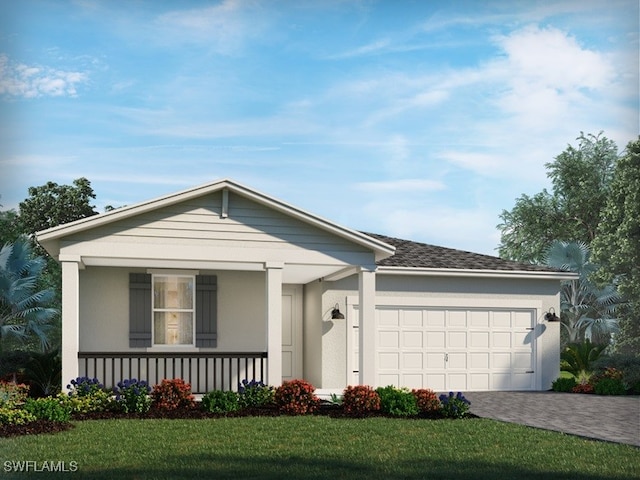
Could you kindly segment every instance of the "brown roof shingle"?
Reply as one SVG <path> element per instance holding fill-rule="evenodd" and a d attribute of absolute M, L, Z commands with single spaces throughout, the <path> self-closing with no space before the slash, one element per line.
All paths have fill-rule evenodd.
<path fill-rule="evenodd" d="M 544 266 L 518 262 L 507 260 L 497 257 L 421 243 L 407 240 L 390 237 L 384 235 L 362 232 L 367 235 L 396 247 L 396 253 L 392 256 L 378 262 L 378 266 L 424 268 L 433 268 L 475 270 L 522 271 L 556 272 L 557 270 Z"/>

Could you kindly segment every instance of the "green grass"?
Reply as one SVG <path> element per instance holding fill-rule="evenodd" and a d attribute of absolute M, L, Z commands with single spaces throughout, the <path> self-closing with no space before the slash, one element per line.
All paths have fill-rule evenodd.
<path fill-rule="evenodd" d="M 380 418 L 360 419 L 336 419 L 320 416 L 301 417 L 255 417 L 197 420 L 111 420 L 75 422 L 75 429 L 57 434 L 0 439 L 0 459 L 3 478 L 40 478 L 54 476 L 40 473 L 6 473 L 6 461 L 29 460 L 37 462 L 77 462 L 78 472 L 65 474 L 71 478 L 111 479 L 115 478 L 156 479 L 210 478 L 339 479 L 439 478 L 456 479 L 621 479 L 640 478 L 640 450 L 635 447 L 587 440 L 567 435 L 483 419 L 426 421 Z"/>

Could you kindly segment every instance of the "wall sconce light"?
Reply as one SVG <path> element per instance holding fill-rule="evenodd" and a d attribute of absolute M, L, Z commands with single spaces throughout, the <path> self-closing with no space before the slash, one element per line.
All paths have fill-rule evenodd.
<path fill-rule="evenodd" d="M 560 318 L 555 314 L 555 310 L 552 308 L 551 308 L 548 310 L 550 311 L 545 314 L 544 319 L 549 322 L 555 322 L 560 321 Z"/>
<path fill-rule="evenodd" d="M 339 309 L 339 304 L 338 306 L 337 302 L 334 308 L 331 313 L 331 319 L 345 319 L 345 318 L 344 314 L 341 313 Z"/>

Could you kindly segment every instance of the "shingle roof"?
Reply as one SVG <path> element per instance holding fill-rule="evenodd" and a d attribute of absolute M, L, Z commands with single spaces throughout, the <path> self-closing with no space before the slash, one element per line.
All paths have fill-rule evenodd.
<path fill-rule="evenodd" d="M 392 256 L 378 262 L 378 266 L 447 269 L 480 270 L 550 272 L 559 271 L 548 267 L 507 260 L 497 257 L 437 246 L 375 234 L 363 232 L 367 235 L 396 247 L 396 253 Z"/>

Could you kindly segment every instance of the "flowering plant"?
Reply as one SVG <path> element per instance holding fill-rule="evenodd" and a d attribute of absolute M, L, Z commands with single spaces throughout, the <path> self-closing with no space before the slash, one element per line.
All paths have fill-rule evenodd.
<path fill-rule="evenodd" d="M 191 385 L 178 377 L 177 379 L 165 379 L 159 384 L 154 385 L 151 395 L 153 404 L 156 408 L 164 410 L 175 410 L 179 408 L 191 408 L 194 404 L 194 397 L 191 390 Z"/>
<path fill-rule="evenodd" d="M 69 391 L 69 396 L 77 396 L 79 397 L 90 396 L 99 391 L 104 390 L 104 385 L 100 383 L 97 378 L 91 378 L 84 376 L 71 380 L 67 387 Z"/>
<path fill-rule="evenodd" d="M 424 413 L 428 413 L 437 412 L 440 408 L 440 402 L 436 394 L 433 390 L 429 389 L 415 389 L 411 391 L 417 401 L 417 405 L 420 412 Z"/>
<path fill-rule="evenodd" d="M 313 412 L 319 406 L 320 402 L 319 398 L 314 394 L 315 388 L 312 384 L 303 380 L 292 380 L 283 382 L 283 384 L 276 389 L 275 396 L 275 401 L 280 411 L 287 414 L 294 415 L 299 415 Z"/>
<path fill-rule="evenodd" d="M 343 392 L 342 404 L 345 413 L 353 415 L 364 415 L 370 412 L 380 410 L 380 398 L 377 392 L 369 386 L 363 385 L 359 385 L 357 386 L 348 386 Z"/>
<path fill-rule="evenodd" d="M 25 401 L 28 395 L 29 390 L 29 386 L 24 384 L 19 384 L 1 381 L 0 384 L 0 407 L 4 407 L 13 408 L 22 405 Z"/>
<path fill-rule="evenodd" d="M 455 396 L 453 392 L 449 392 L 448 396 L 445 394 L 440 395 L 439 399 L 441 404 L 440 412 L 447 418 L 463 418 L 468 415 L 471 403 L 467 400 L 461 392 L 458 392 Z"/>
<path fill-rule="evenodd" d="M 118 383 L 114 390 L 116 403 L 120 409 L 126 413 L 144 413 L 149 410 L 151 403 L 151 399 L 149 396 L 151 388 L 146 381 L 138 380 L 134 378 L 124 380 Z"/>
<path fill-rule="evenodd" d="M 244 408 L 255 407 L 262 407 L 273 403 L 275 392 L 274 388 L 265 384 L 261 381 L 251 380 L 244 379 L 239 385 L 238 390 L 240 407 Z"/>

